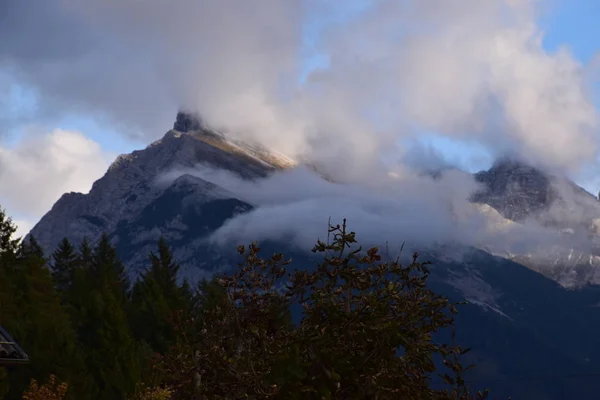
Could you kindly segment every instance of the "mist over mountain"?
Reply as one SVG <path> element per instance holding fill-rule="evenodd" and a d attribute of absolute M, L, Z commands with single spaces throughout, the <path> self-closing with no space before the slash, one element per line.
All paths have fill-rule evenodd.
<path fill-rule="evenodd" d="M 564 177 L 551 174 L 512 159 L 501 159 L 490 169 L 473 175 L 456 169 L 448 169 L 425 175 L 418 171 L 406 169 L 399 173 L 382 174 L 365 183 L 332 181 L 320 174 L 318 166 L 294 160 L 257 144 L 249 144 L 207 127 L 194 114 L 178 113 L 173 130 L 143 150 L 120 156 L 87 195 L 72 193 L 64 195 L 31 231 L 45 249 L 52 249 L 64 235 L 76 243 L 86 237 L 93 241 L 107 231 L 132 254 L 142 254 L 160 236 L 189 243 L 178 250 L 186 253 L 182 263 L 192 268 L 205 254 L 252 241 L 276 242 L 283 239 L 294 248 L 307 250 L 324 232 L 323 221 L 350 218 L 355 229 L 361 232 L 367 245 L 387 246 L 390 251 L 398 251 L 403 243 L 409 249 L 427 249 L 442 245 L 473 246 L 522 263 L 567 286 L 578 286 L 597 282 L 597 228 L 600 203 L 591 195 Z M 219 218 L 208 217 L 203 207 L 219 208 Z M 229 204 L 221 210 L 216 204 Z M 164 216 L 153 217 L 153 211 Z M 193 249 L 201 249 L 196 257 Z"/>

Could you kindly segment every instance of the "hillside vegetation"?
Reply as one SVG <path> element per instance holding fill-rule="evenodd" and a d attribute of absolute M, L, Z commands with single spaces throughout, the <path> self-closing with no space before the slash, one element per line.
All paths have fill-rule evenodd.
<path fill-rule="evenodd" d="M 383 261 L 376 248 L 362 250 L 356 243 L 355 233 L 347 230 L 346 223 L 330 227 L 327 244 L 319 241 L 312 251 L 323 256 L 316 266 L 293 265 L 280 253 L 263 258 L 256 244 L 238 247 L 241 263 L 236 270 L 195 286 L 177 280 L 179 268 L 163 238 L 148 259 L 147 269 L 137 282 L 128 282 L 126 269 L 106 235 L 93 245 L 84 240 L 76 246 L 65 239 L 48 259 L 32 236 L 24 243 L 14 237 L 15 228 L 10 218 L 0 211 L 0 321 L 30 356 L 29 364 L 0 370 L 0 397 L 7 399 L 240 399 L 484 399 L 486 393 L 472 393 L 464 381 L 465 366 L 459 361 L 467 349 L 435 341 L 437 331 L 453 329 L 455 305 L 426 287 L 429 272 L 426 264 L 418 261 L 416 253 L 411 264 Z"/>

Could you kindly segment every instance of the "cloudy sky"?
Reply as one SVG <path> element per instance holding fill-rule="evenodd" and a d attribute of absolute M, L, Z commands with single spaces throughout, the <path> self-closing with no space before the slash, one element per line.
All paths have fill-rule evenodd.
<path fill-rule="evenodd" d="M 364 179 L 385 160 L 387 166 L 415 164 L 430 166 L 453 164 L 470 171 L 488 167 L 496 156 L 509 154 L 568 174 L 594 193 L 600 188 L 598 156 L 598 50 L 600 46 L 599 3 L 593 0 L 270 0 L 48 0 L 40 1 L 4 0 L 0 7 L 0 202 L 25 233 L 65 191 L 87 191 L 117 154 L 141 148 L 166 132 L 180 107 L 200 112 L 210 124 L 265 143 L 295 157 L 306 157 L 326 163 L 333 173 L 344 174 L 347 179 Z"/>

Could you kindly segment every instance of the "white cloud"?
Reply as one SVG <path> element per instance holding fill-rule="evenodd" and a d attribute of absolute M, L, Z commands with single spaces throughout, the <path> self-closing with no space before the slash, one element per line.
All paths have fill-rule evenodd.
<path fill-rule="evenodd" d="M 14 236 L 17 237 L 24 238 L 30 231 L 33 227 L 37 221 L 28 220 L 24 219 L 13 219 L 13 222 L 17 228 Z"/>
<path fill-rule="evenodd" d="M 13 72 L 14 77 L 38 90 L 41 110 L 89 112 L 141 129 L 153 138 L 171 123 L 176 107 L 183 106 L 199 111 L 210 123 L 237 131 L 294 155 L 301 154 L 328 167 L 329 172 L 367 181 L 383 155 L 398 155 L 397 141 L 419 135 L 415 127 L 428 128 L 448 137 L 472 139 L 496 154 L 509 152 L 552 167 L 575 170 L 583 164 L 594 162 L 597 151 L 597 114 L 586 92 L 588 72 L 565 48 L 551 54 L 542 47 L 543 31 L 536 25 L 540 10 L 550 3 L 539 0 L 452 0 L 366 1 L 365 12 L 353 12 L 351 19 L 334 18 L 346 8 L 356 10 L 357 1 L 325 3 L 311 0 L 220 0 L 71 1 L 51 0 L 33 9 L 16 0 L 10 0 L 5 9 L 7 24 L 0 31 L 17 39 L 0 43 L 0 67 Z M 329 61 L 329 67 L 310 74 L 305 85 L 298 82 L 310 46 Z M 308 19 L 316 16 L 324 27 L 307 48 L 304 31 Z"/>
<path fill-rule="evenodd" d="M 489 249 L 503 253 L 512 251 L 520 254 L 562 240 L 554 231 L 540 227 L 534 220 L 524 224 L 510 223 L 488 207 L 474 206 L 469 200 L 473 192 L 479 187 L 471 175 L 457 170 L 447 170 L 436 180 L 416 174 L 409 170 L 400 170 L 388 176 L 382 176 L 368 183 L 354 184 L 338 184 L 327 182 L 309 169 L 302 167 L 276 173 L 267 178 L 252 182 L 244 180 L 229 172 L 201 165 L 196 168 L 170 171 L 159 177 L 157 184 L 167 184 L 183 174 L 190 174 L 211 182 L 234 193 L 236 197 L 253 205 L 255 210 L 231 218 L 210 237 L 216 244 L 226 246 L 266 240 L 283 241 L 304 250 L 312 248 L 318 238 L 325 240 L 328 219 L 335 224 L 348 217 L 349 228 L 357 232 L 360 243 L 365 246 L 381 246 L 388 242 L 390 252 L 397 252 L 405 242 L 407 251 L 424 249 L 433 244 L 455 244 L 461 250 L 463 245 L 484 246 Z"/>
<path fill-rule="evenodd" d="M 8 215 L 18 215 L 15 221 L 19 227 L 19 233 L 23 234 L 55 203 L 62 194 L 73 191 L 85 193 L 89 191 L 93 182 L 104 174 L 113 156 L 104 152 L 98 144 L 81 133 L 56 129 L 50 132 L 44 132 L 36 129 L 23 137 L 18 143 L 10 147 L 0 147 L 0 202 L 7 210 Z"/>

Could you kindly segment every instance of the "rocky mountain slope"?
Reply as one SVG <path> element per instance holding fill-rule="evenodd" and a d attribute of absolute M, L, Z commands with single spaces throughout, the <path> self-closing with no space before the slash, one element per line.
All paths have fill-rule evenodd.
<path fill-rule="evenodd" d="M 593 248 L 587 247 L 578 250 L 576 245 L 595 238 L 595 219 L 600 216 L 595 198 L 573 184 L 514 161 L 503 160 L 488 170 L 474 175 L 482 188 L 473 196 L 474 206 L 501 230 L 516 224 L 536 223 L 563 232 L 565 240 L 554 248 L 540 248 L 538 254 L 515 254 L 501 248 L 438 248 L 423 254 L 422 258 L 433 261 L 431 284 L 435 290 L 457 300 L 469 301 L 459 316 L 457 326 L 459 343 L 475 348 L 468 357 L 479 366 L 469 377 L 477 387 L 490 386 L 495 389 L 493 398 L 540 399 L 591 398 L 600 391 L 600 383 L 589 379 L 548 379 L 548 377 L 583 376 L 598 372 L 596 365 L 600 364 L 600 288 L 584 284 L 598 282 L 596 257 Z M 182 265 L 182 276 L 194 280 L 231 267 L 237 260 L 232 248 L 231 253 L 212 246 L 207 237 L 231 217 L 250 210 L 254 207 L 214 183 L 185 172 L 199 164 L 231 172 L 248 181 L 261 179 L 271 173 L 294 165 L 293 161 L 259 147 L 232 140 L 204 126 L 199 119 L 180 112 L 172 130 L 145 149 L 119 157 L 93 186 L 89 194 L 66 193 L 33 229 L 32 233 L 46 251 L 51 251 L 63 236 L 78 244 L 84 237 L 95 242 L 104 231 L 110 235 L 133 278 L 146 266 L 146 256 L 154 248 L 158 238 L 163 235 L 174 249 L 175 257 Z M 263 243 L 261 247 L 267 254 L 276 246 L 294 259 L 293 267 L 306 268 L 314 264 L 311 255 L 296 252 L 285 243 Z M 175 179 L 163 180 L 164 173 L 180 170 Z M 566 290 L 563 286 L 578 287 L 578 290 Z"/>
<path fill-rule="evenodd" d="M 482 189 L 473 196 L 472 200 L 477 203 L 487 205 L 500 214 L 505 220 L 504 224 L 516 223 L 540 226 L 555 232 L 561 237 L 550 246 L 530 247 L 527 252 L 518 253 L 497 247 L 492 252 L 523 264 L 545 275 L 567 287 L 579 287 L 583 285 L 600 283 L 600 252 L 598 230 L 600 214 L 600 203 L 596 198 L 574 183 L 565 178 L 545 173 L 531 166 L 507 159 L 495 163 L 489 170 L 475 174 L 475 179 L 482 184 Z"/>
<path fill-rule="evenodd" d="M 181 171 L 195 167 L 200 164 L 232 172 L 247 180 L 262 178 L 274 171 L 294 165 L 292 160 L 264 149 L 228 139 L 219 133 L 204 127 L 195 116 L 179 112 L 173 129 L 166 133 L 164 137 L 142 150 L 117 157 L 104 176 L 94 183 L 89 194 L 71 193 L 64 194 L 30 232 L 47 252 L 54 249 L 62 237 L 67 237 L 74 243 L 80 243 L 85 236 L 93 243 L 105 232 L 111 235 L 119 248 L 129 250 L 122 255 L 129 264 L 138 265 L 134 255 L 147 253 L 161 234 L 170 240 L 177 240 L 187 229 L 193 231 L 214 229 L 233 213 L 248 209 L 249 205 L 234 199 L 234 195 L 200 178 L 184 175 L 166 184 L 159 179 L 162 175 L 170 171 Z M 188 256 L 198 245 L 196 238 L 192 244 L 188 243 L 178 254 L 184 265 L 192 265 L 200 258 L 204 258 L 204 250 L 200 250 L 197 257 Z M 218 215 L 220 219 L 212 224 L 207 222 L 211 215 Z M 135 259 L 127 258 L 130 252 Z"/>

